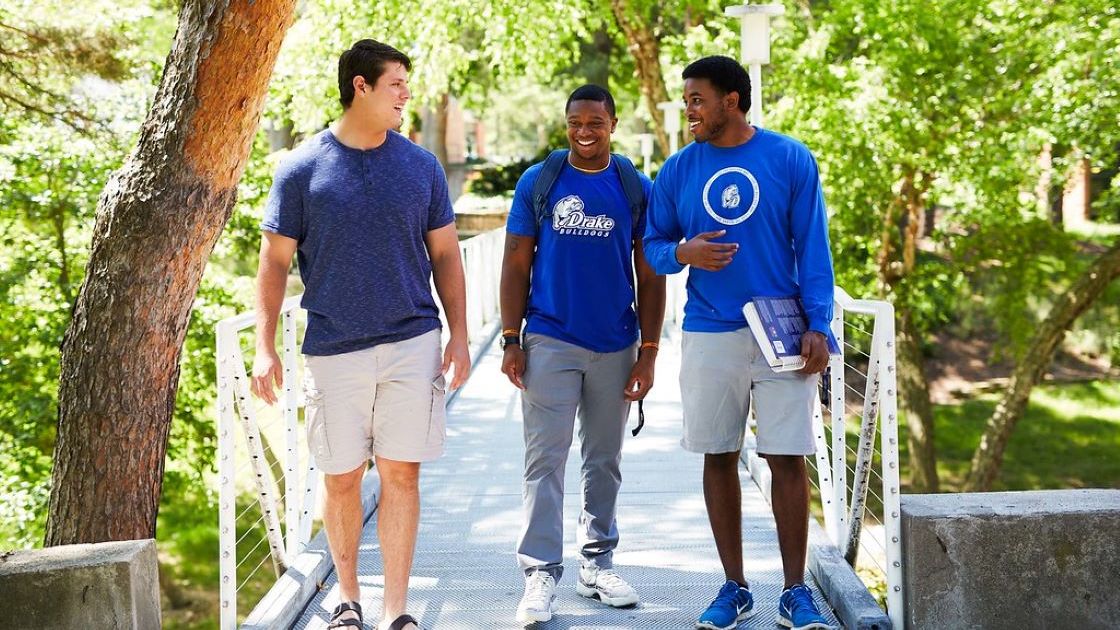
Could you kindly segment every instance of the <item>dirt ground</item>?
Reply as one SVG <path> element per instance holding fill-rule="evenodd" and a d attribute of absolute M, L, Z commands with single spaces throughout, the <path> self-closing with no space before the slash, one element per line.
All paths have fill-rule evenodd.
<path fill-rule="evenodd" d="M 962 339 L 941 333 L 934 345 L 934 354 L 926 363 L 932 401 L 936 404 L 950 404 L 979 393 L 1005 386 L 1014 366 L 1010 360 L 991 362 L 989 358 L 992 354 L 993 340 L 981 338 Z M 1059 351 L 1045 377 L 1046 382 L 1072 382 L 1108 378 L 1120 378 L 1120 368 L 1110 367 L 1108 357 L 1093 357 L 1072 354 L 1066 351 Z"/>

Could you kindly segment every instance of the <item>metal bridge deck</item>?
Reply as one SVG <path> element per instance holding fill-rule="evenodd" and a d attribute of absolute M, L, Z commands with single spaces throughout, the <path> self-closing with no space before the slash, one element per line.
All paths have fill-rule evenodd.
<path fill-rule="evenodd" d="M 439 461 L 424 466 L 421 476 L 422 514 L 410 589 L 409 611 L 428 630 L 521 628 L 513 616 L 524 585 L 513 553 L 521 522 L 521 471 L 523 454 L 520 400 L 516 391 L 499 372 L 501 356 L 495 345 L 484 354 L 467 385 L 449 408 L 447 452 Z M 724 582 L 708 523 L 701 491 L 702 458 L 680 448 L 679 355 L 677 343 L 664 343 L 660 353 L 656 385 L 646 403 L 646 426 L 638 437 L 627 436 L 622 466 L 623 484 L 617 513 L 621 540 L 615 555 L 615 567 L 639 592 L 642 602 L 629 609 L 613 609 L 575 594 L 578 565 L 574 530 L 579 509 L 579 454 L 577 437 L 568 458 L 565 510 L 565 573 L 558 590 L 559 609 L 552 621 L 531 626 L 540 630 L 689 628 Z M 743 469 L 744 558 L 759 613 L 739 628 L 774 630 L 782 571 L 770 506 Z M 374 627 L 380 606 L 382 580 L 375 512 L 362 533 L 359 564 L 363 607 L 368 627 Z M 339 601 L 334 573 L 304 611 L 295 628 L 325 628 L 330 611 Z M 839 627 L 808 573 L 805 582 L 813 586 L 821 610 Z"/>

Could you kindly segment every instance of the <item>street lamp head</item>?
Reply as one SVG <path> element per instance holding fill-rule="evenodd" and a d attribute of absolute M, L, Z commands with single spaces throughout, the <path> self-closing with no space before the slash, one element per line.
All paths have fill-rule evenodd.
<path fill-rule="evenodd" d="M 770 64 L 770 18 L 784 13 L 784 6 L 775 4 L 761 5 L 746 5 L 728 7 L 724 12 L 728 15 L 733 15 L 741 18 L 741 60 L 745 65 L 764 64 Z"/>

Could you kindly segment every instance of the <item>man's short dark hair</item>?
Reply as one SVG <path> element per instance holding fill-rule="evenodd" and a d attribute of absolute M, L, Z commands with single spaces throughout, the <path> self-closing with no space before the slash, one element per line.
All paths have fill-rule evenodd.
<path fill-rule="evenodd" d="M 354 43 L 352 47 L 341 54 L 338 66 L 338 74 L 340 101 L 344 109 L 349 108 L 354 98 L 353 78 L 361 75 L 369 85 L 374 86 L 379 77 L 384 73 L 386 64 L 390 62 L 400 63 L 406 70 L 411 71 L 411 62 L 407 55 L 389 45 L 370 39 L 363 39 Z"/>
<path fill-rule="evenodd" d="M 726 56 L 708 56 L 693 62 L 686 67 L 682 74 L 682 79 L 707 79 L 716 88 L 726 94 L 734 92 L 739 94 L 738 109 L 744 113 L 749 111 L 751 103 L 750 93 L 751 89 L 749 75 L 740 63 L 734 59 Z"/>
<path fill-rule="evenodd" d="M 571 93 L 565 106 L 566 113 L 573 101 L 582 100 L 589 100 L 603 103 L 611 118 L 616 118 L 616 112 L 615 103 L 611 94 L 607 89 L 595 84 L 586 84 L 581 86 Z"/>

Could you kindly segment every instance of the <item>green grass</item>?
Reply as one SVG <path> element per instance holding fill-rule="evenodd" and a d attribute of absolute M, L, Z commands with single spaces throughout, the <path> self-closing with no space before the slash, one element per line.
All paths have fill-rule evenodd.
<path fill-rule="evenodd" d="M 1017 424 L 1007 447 L 1000 476 L 992 490 L 1021 490 L 1079 488 L 1120 488 L 1120 380 L 1064 384 L 1047 384 L 1036 388 L 1026 411 Z M 989 394 L 955 405 L 935 406 L 935 441 L 938 459 L 938 470 L 943 492 L 959 491 L 967 474 L 973 453 L 986 424 L 998 402 L 998 394 Z M 903 472 L 907 471 L 903 454 Z"/>

